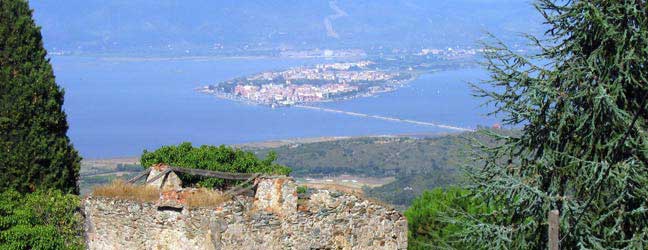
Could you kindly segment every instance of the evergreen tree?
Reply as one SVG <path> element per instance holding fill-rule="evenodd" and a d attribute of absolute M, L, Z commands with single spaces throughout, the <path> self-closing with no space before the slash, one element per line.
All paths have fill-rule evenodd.
<path fill-rule="evenodd" d="M 502 210 L 476 217 L 469 223 L 464 224 L 462 239 L 478 248 L 494 249 L 542 249 L 547 247 L 547 213 L 556 208 L 560 213 L 561 245 L 563 249 L 648 249 L 648 114 L 646 106 L 648 97 L 648 8 L 645 0 L 610 1 L 606 0 L 538 0 L 535 5 L 544 17 L 549 28 L 543 38 L 529 37 L 539 52 L 531 56 L 520 55 L 494 39 L 486 47 L 486 64 L 490 73 L 489 88 L 477 88 L 477 96 L 486 97 L 496 106 L 496 111 L 508 125 L 522 128 L 522 134 L 518 136 L 502 136 L 490 133 L 504 144 L 496 147 L 483 147 L 478 156 L 487 163 L 469 174 L 475 184 L 472 188 L 478 199 L 504 205 Z"/>
<path fill-rule="evenodd" d="M 74 193 L 78 192 L 77 182 L 80 163 L 80 157 L 71 144 L 66 134 L 68 127 L 65 114 L 62 109 L 64 92 L 56 85 L 51 65 L 47 59 L 39 28 L 34 22 L 27 2 L 23 0 L 0 0 L 0 190 L 14 188 L 22 192 L 33 191 L 39 188 L 55 188 Z"/>

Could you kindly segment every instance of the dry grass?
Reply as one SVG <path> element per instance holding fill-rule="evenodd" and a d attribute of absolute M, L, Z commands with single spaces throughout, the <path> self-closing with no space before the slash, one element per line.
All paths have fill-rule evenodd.
<path fill-rule="evenodd" d="M 157 202 L 161 194 L 157 188 L 150 186 L 141 186 L 130 184 L 122 180 L 117 179 L 108 185 L 102 186 L 98 186 L 94 188 L 92 193 L 94 196 L 101 197 L 119 198 L 122 199 L 134 200 L 142 202 Z"/>
<path fill-rule="evenodd" d="M 190 191 L 183 195 L 187 206 L 192 207 L 215 207 L 232 198 L 222 192 L 217 190 L 213 190 L 204 188 L 196 189 Z"/>

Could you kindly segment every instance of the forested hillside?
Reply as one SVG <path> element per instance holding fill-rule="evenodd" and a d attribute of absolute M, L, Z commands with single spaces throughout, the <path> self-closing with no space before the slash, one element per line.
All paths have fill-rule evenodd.
<path fill-rule="evenodd" d="M 467 150 L 467 137 L 473 134 L 453 134 L 442 136 L 421 138 L 403 137 L 369 137 L 303 144 L 294 144 L 273 148 L 255 149 L 256 155 L 265 155 L 270 151 L 275 151 L 277 155 L 277 162 L 292 168 L 294 176 L 322 176 L 348 174 L 377 177 L 429 173 L 444 170 L 452 170 L 461 164 L 463 151 Z"/>
<path fill-rule="evenodd" d="M 409 205 L 413 199 L 425 190 L 457 184 L 461 183 L 461 167 L 473 163 L 469 156 L 471 145 L 477 141 L 487 143 L 486 137 L 477 132 L 468 133 L 452 134 L 424 137 L 368 137 L 309 143 L 298 143 L 271 148 L 252 149 L 259 156 L 263 156 L 271 151 L 275 151 L 277 155 L 277 163 L 291 167 L 293 176 L 323 177 L 347 174 L 372 177 L 396 176 L 396 181 L 383 186 L 364 190 L 367 195 L 401 207 Z M 510 134 L 514 132 L 499 130 L 503 133 Z"/>

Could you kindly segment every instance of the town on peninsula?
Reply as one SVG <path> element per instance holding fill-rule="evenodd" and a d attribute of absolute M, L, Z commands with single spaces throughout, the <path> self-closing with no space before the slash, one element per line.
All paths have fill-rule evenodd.
<path fill-rule="evenodd" d="M 283 107 L 309 103 L 342 100 L 370 96 L 395 90 L 422 74 L 450 68 L 454 68 L 466 66 L 466 58 L 474 56 L 476 52 L 472 51 L 463 52 L 463 56 L 457 57 L 457 51 L 431 51 L 424 50 L 419 53 L 407 55 L 400 55 L 394 58 L 382 57 L 350 62 L 339 62 L 298 67 L 277 71 L 269 71 L 242 77 L 236 78 L 199 88 L 200 92 L 214 95 L 221 98 L 274 107 Z"/>

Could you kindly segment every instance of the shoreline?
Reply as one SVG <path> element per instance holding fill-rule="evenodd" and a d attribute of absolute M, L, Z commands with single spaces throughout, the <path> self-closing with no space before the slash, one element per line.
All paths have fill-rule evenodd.
<path fill-rule="evenodd" d="M 223 145 L 241 149 L 262 149 L 279 147 L 294 144 L 301 144 L 333 141 L 368 138 L 423 138 L 443 136 L 445 135 L 463 133 L 461 132 L 431 132 L 427 133 L 413 133 L 391 134 L 375 134 L 346 136 L 331 136 L 309 137 L 299 137 L 282 139 L 232 144 L 223 144 Z M 126 163 L 130 163 L 135 161 L 139 162 L 139 156 L 118 156 L 120 157 L 100 158 L 84 158 L 81 162 L 107 162 Z"/>
<path fill-rule="evenodd" d="M 381 84 L 386 87 L 386 89 L 374 91 L 370 91 L 358 93 L 348 96 L 333 98 L 323 100 L 306 102 L 297 102 L 288 105 L 279 103 L 263 103 L 257 102 L 229 93 L 216 90 L 211 90 L 207 88 L 215 85 L 209 85 L 196 88 L 194 90 L 202 94 L 211 95 L 223 100 L 227 100 L 252 105 L 275 108 L 280 107 L 284 107 L 288 108 L 293 107 L 298 107 L 301 105 L 305 105 L 343 101 L 364 98 L 374 97 L 384 93 L 389 93 L 397 91 L 400 89 L 410 85 L 410 83 L 418 79 L 424 75 L 438 73 L 438 69 L 425 72 L 414 72 L 410 78 L 402 80 L 396 80 L 395 82 L 387 84 Z"/>

